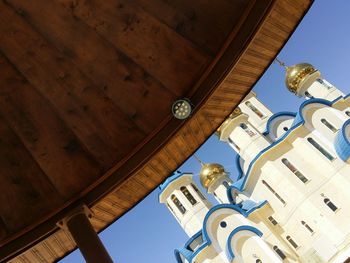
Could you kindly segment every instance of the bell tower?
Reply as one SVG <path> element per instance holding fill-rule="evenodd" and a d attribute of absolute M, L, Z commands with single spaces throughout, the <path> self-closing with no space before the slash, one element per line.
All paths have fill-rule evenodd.
<path fill-rule="evenodd" d="M 187 173 L 176 172 L 167 179 L 164 183 L 160 185 L 159 202 L 165 204 L 170 211 L 184 230 L 188 236 L 192 236 L 202 229 L 205 216 L 211 207 L 212 205 L 198 188 L 193 179 L 193 174 Z"/>

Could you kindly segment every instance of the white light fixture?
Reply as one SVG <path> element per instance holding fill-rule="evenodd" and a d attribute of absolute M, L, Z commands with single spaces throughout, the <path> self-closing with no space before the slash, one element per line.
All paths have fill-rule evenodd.
<path fill-rule="evenodd" d="M 183 120 L 187 118 L 191 115 L 192 110 L 192 106 L 189 100 L 187 99 L 180 99 L 176 101 L 175 101 L 172 106 L 172 113 L 174 117 L 178 119 Z"/>

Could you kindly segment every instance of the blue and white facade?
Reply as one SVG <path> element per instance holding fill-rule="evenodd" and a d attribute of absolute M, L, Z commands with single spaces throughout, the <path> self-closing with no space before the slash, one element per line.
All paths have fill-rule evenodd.
<path fill-rule="evenodd" d="M 189 241 L 181 248 L 175 250 L 175 256 L 178 262 L 291 262 L 319 263 L 325 262 L 340 263 L 350 259 L 350 96 L 343 93 L 321 77 L 321 73 L 309 64 L 303 63 L 287 68 L 286 82 L 288 89 L 306 100 L 296 112 L 282 112 L 273 114 L 268 108 L 259 101 L 253 92 L 248 95 L 218 130 L 219 140 L 229 144 L 237 153 L 238 179 L 233 183 L 219 164 L 204 164 L 200 176 L 202 185 L 209 194 L 214 194 L 219 204 L 213 206 L 198 189 L 193 180 L 191 174 L 176 174 L 161 185 L 160 202 L 168 205 L 179 222 L 189 236 Z"/>

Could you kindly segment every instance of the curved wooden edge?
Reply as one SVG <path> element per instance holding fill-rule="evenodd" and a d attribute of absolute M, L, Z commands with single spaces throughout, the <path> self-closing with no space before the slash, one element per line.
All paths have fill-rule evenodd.
<path fill-rule="evenodd" d="M 169 117 L 157 134 L 153 134 L 153 139 L 123 162 L 118 164 L 105 175 L 104 181 L 90 189 L 86 190 L 81 196 L 39 225 L 1 247 L 0 252 L 1 263 L 13 259 L 11 262 L 22 262 L 14 258 L 29 249 L 34 246 L 37 251 L 43 246 L 49 244 L 51 239 L 62 239 L 62 230 L 57 230 L 56 222 L 67 214 L 70 210 L 83 203 L 88 204 L 95 213 L 94 227 L 98 231 L 102 231 L 137 204 L 142 201 L 144 197 L 157 187 L 167 176 L 190 157 L 206 140 L 216 129 L 250 90 L 273 61 L 276 55 L 284 45 L 312 4 L 312 0 L 291 0 L 271 1 L 253 1 L 248 14 L 239 31 L 233 33 L 229 36 L 223 49 L 201 80 L 196 85 L 195 91 L 189 97 L 196 106 L 192 117 L 184 122 Z M 74 249 L 75 243 L 66 236 L 67 250 L 62 249 L 52 261 L 58 260 Z M 279 22 L 282 18 L 289 23 Z"/>

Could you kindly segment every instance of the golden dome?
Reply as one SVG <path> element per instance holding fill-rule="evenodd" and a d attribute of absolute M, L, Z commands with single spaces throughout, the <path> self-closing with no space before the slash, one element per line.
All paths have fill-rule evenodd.
<path fill-rule="evenodd" d="M 304 81 L 306 77 L 317 71 L 311 64 L 305 63 L 301 63 L 288 67 L 286 67 L 286 78 L 285 80 L 287 88 L 292 92 L 298 95 L 299 87 L 300 89 L 300 84 Z"/>
<path fill-rule="evenodd" d="M 226 176 L 226 173 L 224 167 L 221 165 L 216 163 L 212 163 L 210 164 L 204 164 L 200 172 L 200 181 L 203 187 L 207 189 L 211 186 L 210 185 L 218 179 L 224 176 Z"/>
<path fill-rule="evenodd" d="M 229 125 L 230 120 L 234 119 L 234 118 L 242 113 L 240 108 L 238 107 L 236 107 L 233 111 L 219 127 L 216 131 L 216 136 L 217 134 L 220 138 L 221 132 L 228 123 Z"/>

